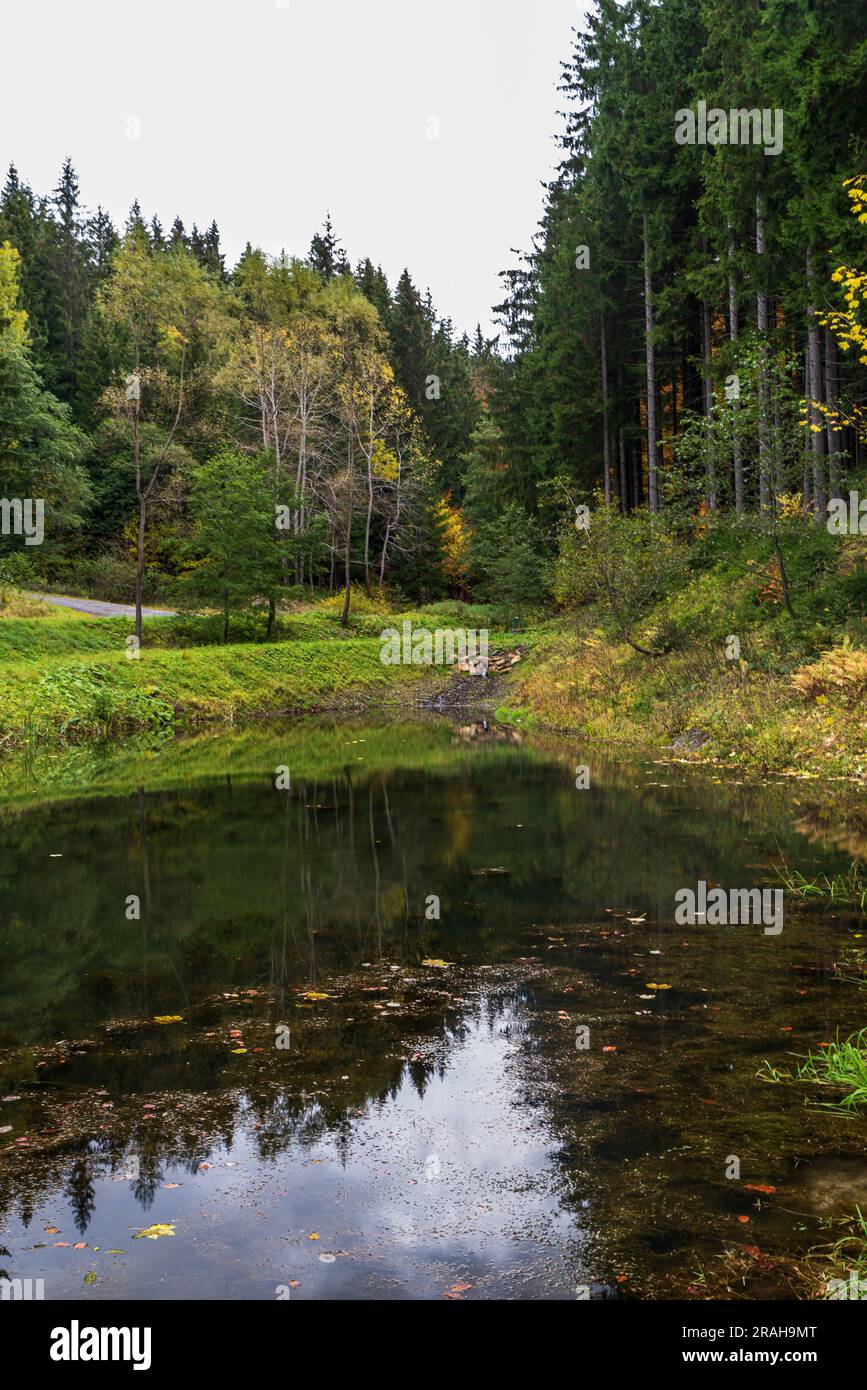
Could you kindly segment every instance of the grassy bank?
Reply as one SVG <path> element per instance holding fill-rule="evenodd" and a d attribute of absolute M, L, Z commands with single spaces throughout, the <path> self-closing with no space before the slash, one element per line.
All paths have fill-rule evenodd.
<path fill-rule="evenodd" d="M 519 726 L 541 726 L 636 746 L 673 747 L 679 757 L 793 774 L 864 779 L 867 774 L 867 733 L 862 714 L 867 693 L 867 623 L 864 616 L 867 569 L 864 538 L 841 541 L 804 524 L 784 537 L 787 579 L 795 615 L 788 613 L 771 542 L 765 537 L 711 532 L 693 547 L 683 572 L 660 585 L 658 593 L 630 626 L 631 645 L 604 599 L 573 603 L 535 633 L 531 655 L 499 714 Z"/>
<path fill-rule="evenodd" d="M 623 644 L 610 643 L 589 625 L 581 631 L 540 633 L 531 662 L 498 715 L 520 727 L 540 726 L 631 745 L 669 748 L 687 760 L 719 762 L 790 774 L 864 779 L 867 774 L 867 731 L 856 692 L 861 678 L 836 684 L 835 669 L 852 658 L 840 648 L 819 654 L 815 662 L 791 671 L 774 672 L 754 667 L 728 669 L 711 648 L 648 660 Z M 793 681 L 815 686 L 816 693 L 803 692 Z M 858 669 L 867 659 L 859 654 L 855 659 Z"/>
<path fill-rule="evenodd" d="M 322 643 L 299 641 L 262 646 L 240 645 L 178 649 L 143 649 L 139 660 L 128 660 L 124 651 L 0 664 L 0 731 L 7 745 L 27 739 L 69 739 L 118 735 L 134 729 L 191 728 L 212 720 L 231 722 L 246 715 L 360 707 L 378 697 L 384 699 L 432 674 L 428 668 L 382 666 L 379 641 L 363 639 Z"/>
<path fill-rule="evenodd" d="M 137 658 L 130 659 L 126 647 L 134 626 L 131 618 L 94 619 L 53 615 L 50 609 L 34 617 L 6 616 L 0 622 L 0 742 L 4 748 L 120 736 L 136 731 L 188 731 L 210 723 L 233 723 L 244 718 L 329 710 L 351 711 L 416 702 L 426 689 L 448 684 L 450 671 L 430 666 L 382 664 L 380 632 L 409 620 L 415 628 L 482 627 L 489 621 L 489 610 L 456 604 L 394 615 L 378 604 L 360 602 L 348 630 L 340 626 L 338 604 L 328 600 L 280 616 L 274 641 L 261 641 L 262 616 L 254 615 L 235 621 L 236 641 L 224 645 L 216 639 L 222 620 L 211 616 L 148 619 L 144 644 Z M 492 634 L 492 646 L 507 639 Z"/>

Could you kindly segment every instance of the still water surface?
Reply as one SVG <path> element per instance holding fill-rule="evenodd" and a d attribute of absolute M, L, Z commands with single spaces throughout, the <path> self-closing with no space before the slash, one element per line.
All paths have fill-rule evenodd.
<path fill-rule="evenodd" d="M 865 1025 L 865 998 L 845 962 L 860 957 L 861 921 L 786 903 L 784 932 L 674 925 L 675 892 L 702 879 L 731 888 L 775 885 L 780 854 L 807 873 L 844 870 L 863 844 L 860 817 L 816 784 L 755 782 L 647 758 L 608 760 L 564 741 L 527 741 L 473 724 L 307 724 L 118 755 L 79 754 L 32 769 L 8 791 L 0 826 L 0 1276 L 44 1279 L 46 1298 L 384 1299 L 533 1298 L 700 1296 L 737 1264 L 734 1293 L 763 1299 L 789 1293 L 789 1265 L 867 1197 L 864 1123 L 806 1106 L 804 1090 L 763 1084 L 756 1071 Z M 575 789 L 576 764 L 590 765 L 590 789 Z M 741 1181 L 725 1177 L 730 1155 L 740 1158 Z M 575 1047 L 578 1028 L 590 1029 L 586 1051 Z"/>

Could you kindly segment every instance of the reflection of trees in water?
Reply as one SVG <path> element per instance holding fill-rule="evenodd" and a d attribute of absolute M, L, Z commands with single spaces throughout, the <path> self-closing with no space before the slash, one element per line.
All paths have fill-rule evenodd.
<path fill-rule="evenodd" d="M 455 761 L 427 774 L 346 763 L 339 777 L 293 778 L 291 791 L 278 791 L 269 779 L 225 778 L 184 790 L 54 808 L 43 807 L 3 822 L 0 861 L 0 922 L 7 951 L 3 987 L 9 998 L 7 1038 L 60 1035 L 104 1016 L 171 1011 L 178 1002 L 244 979 L 283 989 L 356 961 L 415 951 L 422 930 L 448 950 L 490 951 L 502 958 L 530 921 L 599 920 L 606 907 L 625 906 L 670 921 L 675 889 L 703 877 L 743 887 L 773 878 L 760 867 L 782 848 L 796 865 L 805 843 L 787 818 L 787 786 L 714 784 L 710 775 L 651 765 L 592 763 L 590 791 L 574 790 L 574 754 L 560 746 L 549 762 L 525 749 L 489 762 L 485 750 L 456 749 Z M 443 922 L 430 928 L 424 918 L 424 899 L 433 892 L 443 900 Z M 498 864 L 506 857 L 509 880 L 470 878 L 471 869 Z M 142 894 L 142 922 L 126 922 L 122 905 L 131 892 Z M 801 829 L 827 844 L 803 805 Z M 59 842 L 75 850 L 52 862 L 50 878 L 44 866 Z"/>
<path fill-rule="evenodd" d="M 88 1156 L 83 1156 L 73 1161 L 64 1189 L 64 1195 L 69 1202 L 75 1224 L 79 1232 L 84 1232 L 89 1225 L 95 1206 L 95 1199 L 93 1165 Z"/>
<path fill-rule="evenodd" d="M 117 1107 L 112 1113 L 112 1135 L 81 1138 L 70 1162 L 69 1146 L 60 1151 L 16 1153 L 14 1164 L 0 1162 L 0 1213 L 30 1225 L 34 1208 L 61 1191 L 70 1204 L 77 1230 L 85 1232 L 93 1216 L 99 1179 L 124 1178 L 143 1212 L 150 1209 L 171 1168 L 180 1168 L 194 1180 L 202 1163 L 214 1162 L 243 1135 L 261 1161 L 272 1161 L 293 1150 L 301 1157 L 326 1138 L 332 1142 L 344 1167 L 352 1156 L 355 1129 L 360 1117 L 394 1100 L 407 1082 L 423 1100 L 432 1079 L 447 1077 L 450 1051 L 460 1046 L 480 1020 L 492 1029 L 503 1014 L 513 1009 L 524 991 L 491 991 L 457 1008 L 448 1001 L 428 1005 L 423 1017 L 386 1027 L 378 1021 L 348 1029 L 338 1022 L 327 1027 L 314 1060 L 298 1057 L 291 1086 L 261 1083 L 246 1090 L 172 1092 L 165 1117 L 144 1124 L 138 1114 L 128 1119 Z M 134 1097 L 139 1080 L 136 1059 L 123 1051 L 109 1058 L 118 1091 Z M 156 1058 L 148 1074 L 148 1095 L 160 1095 L 160 1065 Z M 413 1056 L 408 1062 L 393 1054 L 400 1042 Z M 348 1084 L 341 1079 L 349 1072 L 353 1078 Z M 41 1121 L 30 1126 L 38 1133 Z"/>

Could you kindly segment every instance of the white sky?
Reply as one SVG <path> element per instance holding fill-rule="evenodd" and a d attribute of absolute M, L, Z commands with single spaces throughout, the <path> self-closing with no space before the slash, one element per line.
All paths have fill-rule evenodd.
<path fill-rule="evenodd" d="M 249 239 L 270 253 L 304 254 L 327 209 L 354 265 L 363 254 L 381 262 L 393 286 L 404 264 L 459 329 L 492 331 L 491 306 L 501 298 L 497 272 L 515 263 L 509 247 L 527 248 L 542 209 L 542 184 L 558 159 L 559 68 L 584 9 L 583 0 L 136 0 L 19 0 L 4 12 L 3 79 L 0 88 L 0 166 L 13 161 L 38 194 L 52 189 L 64 156 L 72 156 L 87 207 L 101 203 L 121 226 L 135 196 L 148 219 L 155 211 L 167 228 L 178 211 L 187 226 L 217 221 L 230 265 Z M 426 138 L 430 116 L 440 119 L 440 139 Z M 141 122 L 139 139 L 126 136 L 130 116 Z"/>

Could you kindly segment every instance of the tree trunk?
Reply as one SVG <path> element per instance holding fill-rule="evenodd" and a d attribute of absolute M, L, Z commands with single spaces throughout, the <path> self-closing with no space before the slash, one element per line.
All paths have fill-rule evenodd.
<path fill-rule="evenodd" d="M 135 635 L 140 646 L 143 632 L 142 613 L 142 592 L 145 554 L 146 496 L 142 485 L 140 423 L 140 399 L 134 402 L 133 429 L 133 444 L 136 488 L 139 510 L 139 517 L 137 537 L 135 584 Z M 136 376 L 138 372 L 138 355 L 136 355 Z"/>
<path fill-rule="evenodd" d="M 701 310 L 703 377 L 703 395 L 705 419 L 707 424 L 706 453 L 706 473 L 708 505 L 711 512 L 717 512 L 717 483 L 713 441 L 710 430 L 713 414 L 714 402 L 711 369 L 711 330 L 710 305 L 703 300 Z"/>
<path fill-rule="evenodd" d="M 768 353 L 769 307 L 764 278 L 765 274 L 764 257 L 766 252 L 765 231 L 765 209 L 763 193 L 759 192 L 756 199 L 756 244 L 758 285 L 757 292 L 757 325 L 760 336 L 760 373 L 758 430 L 759 434 L 759 501 L 761 510 L 767 510 L 770 505 L 772 496 L 772 475 L 770 425 L 770 395 Z"/>
<path fill-rule="evenodd" d="M 344 557 L 344 603 L 340 621 L 340 626 L 347 627 L 350 610 L 351 596 L 350 580 L 351 572 L 350 552 L 351 548 L 351 536 L 353 508 L 350 503 L 347 517 L 345 534 Z"/>
<path fill-rule="evenodd" d="M 602 384 L 603 434 L 604 492 L 606 505 L 610 505 L 612 492 L 611 483 L 610 435 L 608 407 L 609 394 L 608 389 L 607 347 L 606 340 L 605 319 L 604 312 L 601 317 L 600 340 Z"/>
<path fill-rule="evenodd" d="M 622 513 L 626 515 L 630 509 L 629 487 L 628 482 L 624 429 L 621 424 L 618 434 L 619 470 L 621 506 Z"/>
<path fill-rule="evenodd" d="M 739 427 L 739 400 L 736 393 L 732 401 L 733 417 L 732 444 L 732 454 L 736 512 L 743 513 L 745 504 L 743 465 L 740 446 Z M 734 261 L 735 249 L 734 237 L 730 234 L 729 251 L 729 334 L 731 343 L 736 346 L 739 336 L 739 325 L 737 295 L 737 280 Z"/>
<path fill-rule="evenodd" d="M 808 315 L 808 336 L 807 411 L 812 459 L 814 520 L 817 526 L 824 525 L 827 515 L 827 501 L 824 458 L 824 432 L 822 426 L 822 414 L 818 407 L 822 395 L 821 335 L 813 299 L 814 283 L 812 247 L 808 250 L 806 268 L 809 300 Z"/>
<path fill-rule="evenodd" d="M 387 547 L 390 539 L 391 521 L 387 522 L 380 560 L 379 573 L 379 584 L 380 592 L 383 588 L 387 554 Z"/>
<path fill-rule="evenodd" d="M 139 515 L 137 538 L 135 585 L 135 633 L 140 645 L 142 638 L 143 626 L 142 617 L 142 599 L 145 556 L 146 498 L 140 488 L 140 478 L 137 478 Z"/>
<path fill-rule="evenodd" d="M 373 486 L 372 459 L 374 443 L 374 416 L 373 395 L 371 390 L 371 399 L 369 417 L 367 458 L 367 505 L 365 521 L 364 550 L 364 581 L 366 594 L 370 597 L 371 591 L 369 556 L 371 523 L 373 508 Z"/>
<path fill-rule="evenodd" d="M 656 513 L 659 509 L 656 426 L 656 382 L 652 285 L 647 218 L 646 213 L 643 220 L 646 363 L 646 405 L 648 472 L 648 496 L 650 512 Z"/>
<path fill-rule="evenodd" d="M 831 499 L 841 499 L 841 468 L 842 438 L 839 430 L 829 421 L 827 427 L 827 447 L 829 459 L 829 487 Z M 830 409 L 835 409 L 838 389 L 838 361 L 836 340 L 830 330 L 825 329 L 825 396 L 826 406 Z"/>

